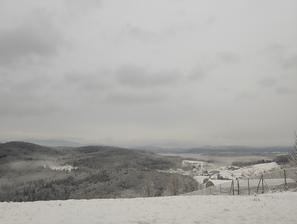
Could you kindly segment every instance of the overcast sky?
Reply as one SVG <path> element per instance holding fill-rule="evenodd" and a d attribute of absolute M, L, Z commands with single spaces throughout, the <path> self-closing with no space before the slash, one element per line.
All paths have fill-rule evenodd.
<path fill-rule="evenodd" d="M 292 145 L 297 124 L 297 0 L 204 0 L 68 0 L 28 0 L 24 1 L 8 0 L 0 0 L 0 141 L 31 139 L 61 139 L 93 144 L 126 145 L 196 146 L 207 145 Z"/>

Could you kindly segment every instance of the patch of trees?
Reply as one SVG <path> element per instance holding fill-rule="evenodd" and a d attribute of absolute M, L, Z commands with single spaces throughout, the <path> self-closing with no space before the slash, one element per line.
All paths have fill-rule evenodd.
<path fill-rule="evenodd" d="M 289 163 L 290 159 L 290 156 L 288 155 L 279 155 L 275 157 L 274 160 L 277 164 L 282 165 Z"/>
<path fill-rule="evenodd" d="M 175 195 L 197 190 L 197 183 L 192 177 L 175 174 L 171 174 L 159 171 L 177 167 L 180 163 L 177 159 L 161 156 L 151 153 L 113 147 L 99 146 L 93 146 L 69 149 L 65 150 L 60 149 L 58 150 L 37 145 L 18 142 L 11 142 L 13 143 L 0 144 L 1 155 L 8 155 L 7 158 L 0 160 L 0 201 L 25 201 L 48 200 L 82 199 L 101 198 L 132 197 L 161 196 Z M 71 165 L 79 168 L 70 172 L 52 170 L 43 166 L 46 162 L 62 165 Z M 5 185 L 1 182 L 1 178 L 8 180 Z M 12 169 L 12 164 L 21 164 Z M 28 163 L 28 159 L 35 160 Z M 16 181 L 11 185 L 11 180 Z"/>
<path fill-rule="evenodd" d="M 2 186 L 0 190 L 0 201 L 27 201 L 50 200 L 82 199 L 99 198 L 130 197 L 147 197 L 156 196 L 175 195 L 197 190 L 197 182 L 190 177 L 174 174 L 161 173 L 156 171 L 141 171 L 134 169 L 122 169 L 118 170 L 101 170 L 78 176 L 68 176 L 62 179 L 56 180 L 43 179 L 41 180 L 28 182 L 17 185 L 10 185 Z"/>

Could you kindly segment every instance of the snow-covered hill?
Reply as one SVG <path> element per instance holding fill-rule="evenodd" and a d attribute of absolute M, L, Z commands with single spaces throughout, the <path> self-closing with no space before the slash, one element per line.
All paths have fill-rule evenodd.
<path fill-rule="evenodd" d="M 60 223 L 69 224 L 79 224 L 83 223 L 94 224 L 111 224 L 115 223 L 122 224 L 140 224 L 159 223 L 185 224 L 214 223 L 218 224 L 225 223 L 231 224 L 246 223 L 260 224 L 267 223 L 271 224 L 276 223 L 293 224 L 297 223 L 297 193 L 289 192 L 284 193 L 268 194 L 256 196 L 181 196 L 150 198 L 122 199 L 66 200 L 68 201 L 46 201 L 19 203 L 0 203 L 0 224 L 56 224 Z"/>
<path fill-rule="evenodd" d="M 272 171 L 278 169 L 280 169 L 280 167 L 277 163 L 273 162 L 269 163 L 265 163 L 253 165 L 251 166 L 243 167 L 233 170 L 228 169 L 225 167 L 220 168 L 219 171 L 220 176 L 224 178 L 232 179 L 244 177 L 258 176 L 266 172 Z"/>

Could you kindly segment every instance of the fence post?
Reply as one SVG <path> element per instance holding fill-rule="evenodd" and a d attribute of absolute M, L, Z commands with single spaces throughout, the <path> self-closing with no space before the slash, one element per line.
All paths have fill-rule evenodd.
<path fill-rule="evenodd" d="M 230 193 L 231 195 L 231 191 L 234 196 L 234 180 L 232 180 L 230 188 Z"/>
<path fill-rule="evenodd" d="M 248 193 L 250 196 L 250 188 L 249 177 L 248 180 Z"/>
<path fill-rule="evenodd" d="M 286 170 L 284 168 L 284 181 L 285 187 L 284 185 L 285 189 L 286 191 L 287 189 L 287 185 L 286 174 Z"/>
<path fill-rule="evenodd" d="M 232 180 L 232 193 L 234 196 L 234 180 Z"/>
<path fill-rule="evenodd" d="M 262 174 L 262 195 L 264 192 L 264 178 Z"/>
<path fill-rule="evenodd" d="M 262 174 L 259 180 L 257 187 L 257 193 L 258 193 L 261 181 L 263 177 L 263 174 Z"/>
<path fill-rule="evenodd" d="M 239 183 L 239 179 L 237 179 L 237 186 L 238 190 L 237 188 L 238 194 L 239 196 L 240 193 L 240 188 Z"/>

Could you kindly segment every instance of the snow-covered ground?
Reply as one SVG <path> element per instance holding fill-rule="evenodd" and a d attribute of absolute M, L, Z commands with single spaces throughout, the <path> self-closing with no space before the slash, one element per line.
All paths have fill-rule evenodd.
<path fill-rule="evenodd" d="M 234 170 L 228 170 L 227 167 L 223 167 L 219 169 L 219 173 L 221 177 L 231 179 L 239 178 L 244 177 L 258 176 L 266 172 L 278 169 L 280 169 L 280 167 L 277 163 L 273 162 L 269 163 L 266 163 L 258 164 L 246 167 L 244 167 Z"/>
<path fill-rule="evenodd" d="M 264 179 L 264 184 L 271 187 L 279 185 L 284 184 L 284 179 L 282 178 L 277 178 L 273 179 Z M 240 185 L 243 186 L 247 187 L 249 183 L 250 187 L 254 187 L 258 185 L 259 181 L 259 179 L 250 179 L 249 181 L 246 179 L 239 179 Z M 210 180 L 215 186 L 220 185 L 225 187 L 228 186 L 229 188 L 232 181 L 233 180 L 220 180 L 212 179 Z M 203 177 L 205 180 L 205 176 L 196 176 L 193 178 L 199 182 L 199 183 L 203 183 Z M 288 178 L 286 180 L 287 183 L 296 183 L 296 181 L 294 179 Z"/>
<path fill-rule="evenodd" d="M 58 224 L 79 224 L 83 223 L 94 224 L 148 224 L 152 223 L 157 224 L 183 224 L 214 223 L 218 224 L 225 223 L 231 224 L 246 223 L 260 224 L 267 223 L 272 224 L 276 223 L 293 224 L 297 224 L 297 193 L 290 192 L 270 194 L 255 196 L 181 196 L 150 198 L 122 199 L 66 200 L 68 201 L 48 201 L 17 203 L 0 203 L 0 224 Z"/>
<path fill-rule="evenodd" d="M 52 170 L 59 171 L 65 171 L 70 172 L 70 171 L 78 169 L 78 167 L 76 167 L 69 165 L 43 165 L 43 168 L 48 168 Z"/>
<path fill-rule="evenodd" d="M 250 166 L 242 167 L 233 167 L 235 166 L 228 167 L 224 166 L 217 169 L 211 170 L 209 171 L 210 175 L 211 173 L 215 173 L 215 174 L 207 176 L 203 175 L 194 175 L 193 178 L 199 183 L 203 183 L 203 180 L 207 178 L 211 179 L 212 182 L 216 185 L 227 182 L 231 182 L 227 180 L 230 180 L 240 178 L 256 177 L 261 175 L 267 173 L 275 171 L 282 172 L 281 168 L 277 163 L 273 162 L 269 163 L 266 163 L 258 164 Z M 218 175 L 225 180 L 216 180 L 218 176 Z"/>

